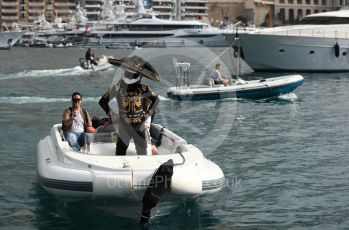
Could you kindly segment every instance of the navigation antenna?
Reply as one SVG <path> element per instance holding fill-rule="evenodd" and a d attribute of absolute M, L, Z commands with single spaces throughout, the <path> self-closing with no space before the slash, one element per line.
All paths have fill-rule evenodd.
<path fill-rule="evenodd" d="M 185 86 L 189 87 L 190 83 L 190 78 L 189 80 L 190 74 L 190 70 L 189 72 L 190 67 L 190 63 L 178 62 L 176 64 L 176 69 L 177 77 L 176 75 L 177 80 L 176 87 L 177 89 L 181 89 L 184 85 Z"/>
<path fill-rule="evenodd" d="M 241 68 L 240 55 L 241 57 L 240 50 L 241 52 L 240 44 L 240 40 L 238 30 L 238 28 L 236 28 L 236 36 L 235 34 L 236 48 L 238 50 L 233 53 L 235 54 L 236 52 L 236 79 L 238 80 L 240 78 L 241 74 Z"/>

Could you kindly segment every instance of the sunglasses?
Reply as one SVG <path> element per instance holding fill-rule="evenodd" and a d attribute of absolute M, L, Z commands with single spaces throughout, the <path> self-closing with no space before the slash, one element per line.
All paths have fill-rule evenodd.
<path fill-rule="evenodd" d="M 72 102 L 78 102 L 82 100 L 79 98 L 74 98 L 73 97 Z"/>

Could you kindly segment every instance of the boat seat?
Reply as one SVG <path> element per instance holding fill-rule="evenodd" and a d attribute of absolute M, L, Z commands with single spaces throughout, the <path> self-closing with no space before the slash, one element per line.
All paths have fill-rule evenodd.
<path fill-rule="evenodd" d="M 215 84 L 212 78 L 210 76 L 209 78 L 205 78 L 204 80 L 204 84 L 210 86 L 210 87 L 214 87 L 215 85 Z"/>
<path fill-rule="evenodd" d="M 209 86 L 210 87 L 224 87 L 224 84 L 215 84 L 213 79 L 211 77 L 209 78 L 204 79 L 204 84 Z"/>
<path fill-rule="evenodd" d="M 60 128 L 59 126 L 58 130 L 61 137 L 62 142 L 63 141 L 67 141 L 66 140 L 64 133 L 61 126 Z"/>
<path fill-rule="evenodd" d="M 161 145 L 162 138 L 163 134 L 163 127 L 159 127 L 152 125 L 150 127 L 150 132 L 151 140 L 152 144 L 156 146 L 157 147 Z"/>

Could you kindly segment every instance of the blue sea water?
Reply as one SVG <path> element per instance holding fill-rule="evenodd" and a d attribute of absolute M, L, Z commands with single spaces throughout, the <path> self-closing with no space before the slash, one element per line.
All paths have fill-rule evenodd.
<path fill-rule="evenodd" d="M 226 187 L 219 193 L 202 198 L 195 202 L 183 204 L 169 216 L 151 222 L 150 229 L 317 229 L 346 229 L 349 225 L 349 158 L 348 154 L 349 144 L 349 73 L 321 73 L 315 74 L 301 73 L 305 78 L 304 85 L 298 88 L 293 95 L 267 100 L 245 100 L 227 99 L 220 101 L 177 102 L 166 98 L 166 89 L 176 84 L 174 61 L 187 61 L 192 63 L 191 72 L 193 82 L 202 78 L 217 61 L 225 63 L 224 71 L 234 71 L 230 50 L 220 49 L 208 50 L 204 48 L 182 48 L 176 49 L 110 50 L 102 49 L 94 50 L 97 56 L 103 54 L 121 58 L 130 54 L 136 54 L 149 58 L 160 74 L 161 84 L 146 81 L 161 97 L 156 122 L 162 124 L 202 150 L 205 156 L 220 165 L 226 177 Z M 110 85 L 117 74 L 113 71 L 98 73 L 87 73 L 78 67 L 78 58 L 84 55 L 85 50 L 77 48 L 63 49 L 15 48 L 9 51 L 0 51 L 0 213 L 0 229 L 140 229 L 139 224 L 135 221 L 112 216 L 93 209 L 57 200 L 42 189 L 36 180 L 36 146 L 39 140 L 48 135 L 51 125 L 61 122 L 62 110 L 70 105 L 70 96 L 73 91 L 80 91 L 84 97 L 83 106 L 94 115 L 104 116 L 98 105 L 99 98 Z M 281 75 L 276 73 L 254 73 L 244 78 L 251 79 Z"/>

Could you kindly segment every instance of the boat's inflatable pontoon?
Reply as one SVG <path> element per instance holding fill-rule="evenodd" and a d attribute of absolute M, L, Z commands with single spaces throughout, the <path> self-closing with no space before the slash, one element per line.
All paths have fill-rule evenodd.
<path fill-rule="evenodd" d="M 222 171 L 216 164 L 205 158 L 200 150 L 172 132 L 160 126 L 152 124 L 150 132 L 153 140 L 158 146 L 158 155 L 137 155 L 134 144 L 130 143 L 126 156 L 115 156 L 116 141 L 116 133 L 97 133 L 89 137 L 88 143 L 82 151 L 78 152 L 73 150 L 65 139 L 61 129 L 61 125 L 54 125 L 51 130 L 50 135 L 39 141 L 37 149 L 37 164 L 39 180 L 44 189 L 55 196 L 68 201 L 80 201 L 118 216 L 133 217 L 139 217 L 142 212 L 142 203 L 145 199 L 145 192 L 149 187 L 152 178 L 159 167 L 170 161 L 173 172 L 170 178 L 164 178 L 169 180 L 169 188 L 165 188 L 165 193 L 161 192 L 160 201 L 152 211 L 152 215 L 166 215 L 182 201 L 195 198 L 199 196 L 217 192 L 224 186 L 224 175 Z M 164 177 L 155 178 L 160 184 Z"/>

